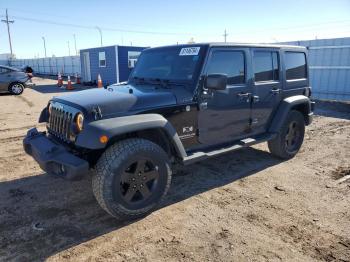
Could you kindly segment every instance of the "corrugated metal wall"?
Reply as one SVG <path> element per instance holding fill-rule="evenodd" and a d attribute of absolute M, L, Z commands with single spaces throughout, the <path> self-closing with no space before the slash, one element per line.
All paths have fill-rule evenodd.
<path fill-rule="evenodd" d="M 350 101 L 350 38 L 338 38 L 336 39 L 324 39 L 304 41 L 298 41 L 283 43 L 286 44 L 299 45 L 308 47 L 309 51 L 310 80 L 313 92 L 313 97 L 319 99 Z"/>
<path fill-rule="evenodd" d="M 0 65 L 10 66 L 9 65 L 9 61 L 7 60 L 0 60 Z"/>
<path fill-rule="evenodd" d="M 63 75 L 73 75 L 77 73 L 81 74 L 80 60 L 80 56 L 68 56 L 64 57 L 53 57 L 47 58 L 25 59 L 16 59 L 9 61 L 10 66 L 12 66 L 16 68 L 20 68 L 25 65 L 32 67 L 35 73 L 52 75 L 56 75 L 60 72 Z"/>

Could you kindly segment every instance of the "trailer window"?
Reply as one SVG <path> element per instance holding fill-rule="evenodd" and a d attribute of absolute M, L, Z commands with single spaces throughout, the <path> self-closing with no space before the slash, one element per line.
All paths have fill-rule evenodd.
<path fill-rule="evenodd" d="M 307 77 L 306 64 L 306 60 L 305 53 L 299 52 L 286 52 L 285 55 L 286 76 L 287 81 L 288 80 L 297 79 L 304 79 Z"/>
<path fill-rule="evenodd" d="M 106 59 L 105 52 L 99 52 L 99 67 L 106 67 Z"/>
<path fill-rule="evenodd" d="M 278 56 L 277 52 L 265 51 L 255 51 L 254 54 L 254 64 L 255 82 L 274 81 L 280 80 L 279 79 L 279 73 Z"/>

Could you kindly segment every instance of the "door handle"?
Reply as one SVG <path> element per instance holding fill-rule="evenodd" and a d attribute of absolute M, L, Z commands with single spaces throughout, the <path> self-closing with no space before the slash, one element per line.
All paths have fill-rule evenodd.
<path fill-rule="evenodd" d="M 239 93 L 236 95 L 240 98 L 248 98 L 250 95 L 250 93 L 245 93 L 241 92 L 243 93 Z"/>
<path fill-rule="evenodd" d="M 272 89 L 269 91 L 273 94 L 280 94 L 282 90 L 280 89 Z"/>
<path fill-rule="evenodd" d="M 253 96 L 252 99 L 253 103 L 258 103 L 260 100 L 259 96 Z"/>
<path fill-rule="evenodd" d="M 250 95 L 252 94 L 248 93 L 246 93 L 240 92 L 242 93 L 238 93 L 237 96 L 238 96 L 240 100 L 245 100 L 248 104 L 250 101 Z"/>

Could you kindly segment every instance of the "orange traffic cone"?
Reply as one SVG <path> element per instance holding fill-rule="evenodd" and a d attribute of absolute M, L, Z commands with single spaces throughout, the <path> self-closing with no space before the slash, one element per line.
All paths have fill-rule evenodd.
<path fill-rule="evenodd" d="M 100 74 L 98 74 L 98 88 L 102 88 L 103 86 L 102 80 Z"/>
<path fill-rule="evenodd" d="M 74 89 L 71 82 L 70 76 L 68 76 L 68 82 L 66 88 L 66 90 L 73 90 Z"/>
<path fill-rule="evenodd" d="M 75 78 L 76 80 L 76 84 L 81 84 L 81 80 L 79 75 L 80 74 L 76 73 Z"/>
<path fill-rule="evenodd" d="M 60 71 L 58 74 L 58 84 L 57 82 L 58 87 L 62 87 L 63 86 L 63 82 L 62 77 Z"/>

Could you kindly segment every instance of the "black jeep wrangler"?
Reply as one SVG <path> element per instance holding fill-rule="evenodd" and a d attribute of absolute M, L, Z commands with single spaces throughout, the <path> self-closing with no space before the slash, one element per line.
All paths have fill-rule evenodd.
<path fill-rule="evenodd" d="M 89 169 L 93 170 L 92 186 L 95 197 L 103 209 L 116 218 L 122 220 L 140 217 L 154 210 L 167 193 L 171 182 L 172 169 L 179 165 L 186 165 L 248 146 L 267 141 L 272 154 L 283 159 L 295 157 L 303 142 L 305 125 L 309 125 L 312 120 L 314 103 L 310 101 L 309 72 L 307 64 L 307 51 L 304 47 L 290 46 L 210 43 L 172 46 L 153 48 L 143 51 L 127 83 L 112 85 L 105 88 L 88 90 L 53 98 L 40 115 L 39 122 L 47 122 L 47 132 L 38 132 L 35 128 L 28 131 L 24 144 L 25 151 L 35 159 L 44 171 L 69 179 L 77 179 L 88 174 Z"/>

